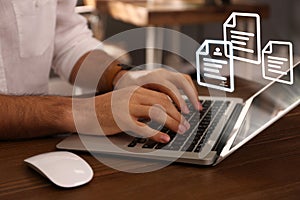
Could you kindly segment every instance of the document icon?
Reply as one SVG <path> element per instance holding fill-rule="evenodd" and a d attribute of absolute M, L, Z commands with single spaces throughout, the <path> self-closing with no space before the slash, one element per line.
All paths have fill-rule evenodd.
<path fill-rule="evenodd" d="M 230 41 L 233 45 L 233 59 L 254 64 L 261 64 L 261 28 L 260 15 L 253 13 L 245 13 L 233 12 L 225 22 L 223 25 L 223 31 L 224 41 Z M 254 30 L 246 31 L 242 28 L 245 27 L 245 23 L 252 25 Z"/>
<path fill-rule="evenodd" d="M 275 80 L 275 81 L 283 83 L 292 85 L 294 81 L 293 70 L 293 46 L 291 42 L 273 41 L 269 41 L 262 51 L 262 69 L 263 77 L 268 80 Z"/>
<path fill-rule="evenodd" d="M 232 45 L 230 42 L 215 40 L 205 40 L 205 41 L 196 52 L 197 76 L 197 81 L 199 85 L 229 92 L 234 92 L 234 72 L 233 59 L 232 55 L 233 51 Z M 229 78 L 225 76 L 229 71 Z"/>

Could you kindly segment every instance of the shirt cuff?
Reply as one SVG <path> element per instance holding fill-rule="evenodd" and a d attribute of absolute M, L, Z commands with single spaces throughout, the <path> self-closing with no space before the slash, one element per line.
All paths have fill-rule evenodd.
<path fill-rule="evenodd" d="M 103 44 L 98 40 L 94 38 L 88 38 L 76 43 L 76 44 L 71 47 L 71 49 L 65 52 L 58 61 L 57 64 L 61 67 L 57 67 L 55 72 L 61 77 L 66 80 L 69 81 L 70 75 L 74 66 L 82 56 L 88 52 L 95 50 L 103 50 Z"/>

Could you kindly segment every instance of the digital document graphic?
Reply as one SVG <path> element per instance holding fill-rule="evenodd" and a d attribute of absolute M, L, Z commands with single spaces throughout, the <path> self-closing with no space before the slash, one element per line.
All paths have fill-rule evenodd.
<path fill-rule="evenodd" d="M 199 85 L 206 86 L 212 88 L 230 92 L 234 91 L 234 73 L 233 58 L 232 56 L 233 52 L 233 48 L 231 43 L 226 41 L 214 40 L 206 40 L 201 46 L 198 50 L 196 54 L 197 54 L 196 60 L 197 64 L 197 81 Z M 229 71 L 229 78 L 223 75 Z"/>
<path fill-rule="evenodd" d="M 263 77 L 268 80 L 271 80 L 287 84 L 293 84 L 294 80 L 293 71 L 293 46 L 291 42 L 275 41 L 269 41 L 262 51 L 262 58 L 263 62 L 262 65 L 262 69 Z"/>
<path fill-rule="evenodd" d="M 253 13 L 243 13 L 233 12 L 223 25 L 223 31 L 224 41 L 230 41 L 233 45 L 233 59 L 255 64 L 261 64 L 261 28 L 260 15 Z M 243 24 L 246 21 L 254 26 L 254 30 L 248 31 L 243 30 Z"/>

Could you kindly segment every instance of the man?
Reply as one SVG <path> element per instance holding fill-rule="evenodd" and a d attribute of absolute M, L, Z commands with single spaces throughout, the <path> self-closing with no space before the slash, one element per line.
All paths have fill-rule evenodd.
<path fill-rule="evenodd" d="M 0 0 L 0 115 L 1 119 L 0 128 L 0 138 L 5 139 L 37 137 L 66 132 L 76 132 L 76 126 L 74 122 L 73 114 L 78 108 L 72 108 L 72 98 L 56 96 L 46 96 L 48 84 L 48 76 L 51 67 L 62 77 L 74 84 L 78 73 L 87 58 L 92 59 L 97 65 L 84 64 L 86 79 L 80 82 L 84 82 L 91 78 L 99 78 L 98 91 L 107 93 L 93 98 L 79 99 L 81 107 L 79 111 L 85 111 L 85 107 L 92 99 L 95 103 L 95 109 L 97 117 L 103 131 L 95 133 L 91 132 L 86 134 L 111 135 L 124 131 L 131 131 L 151 138 L 156 141 L 165 143 L 170 140 L 168 135 L 151 129 L 138 120 L 142 118 L 151 118 L 180 133 L 184 133 L 190 127 L 188 123 L 170 100 L 170 97 L 178 108 L 185 113 L 190 112 L 177 89 L 182 89 L 197 109 L 202 109 L 197 97 L 197 92 L 189 76 L 163 70 L 128 72 L 119 67 L 117 61 L 108 62 L 111 58 L 105 52 L 98 48 L 102 43 L 92 38 L 91 33 L 87 28 L 85 19 L 73 12 L 77 0 Z M 148 84 L 135 90 L 130 98 L 129 103 L 121 98 L 126 94 L 131 91 L 131 87 L 139 84 L 143 80 L 147 80 L 158 76 L 162 80 L 161 84 Z M 113 115 L 112 108 L 112 95 L 116 95 L 120 100 L 113 106 L 120 107 L 118 116 Z M 131 118 L 124 118 L 122 108 L 128 108 Z M 89 124 L 89 117 L 82 117 L 79 124 Z M 95 77 L 95 66 L 104 74 L 100 77 Z M 118 121 L 123 121 L 124 127 L 120 128 Z M 117 84 L 117 90 L 111 92 Z M 142 134 L 140 131 L 140 127 L 144 128 Z M 122 78 L 122 84 L 117 83 Z M 134 122 L 135 126 L 128 126 Z"/>

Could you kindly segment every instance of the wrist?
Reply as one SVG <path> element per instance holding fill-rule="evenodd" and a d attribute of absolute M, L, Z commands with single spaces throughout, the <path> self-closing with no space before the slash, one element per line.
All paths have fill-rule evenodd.
<path fill-rule="evenodd" d="M 73 116 L 72 98 L 66 98 L 68 97 L 61 99 L 62 101 L 60 102 L 63 102 L 61 108 L 60 108 L 62 112 L 62 120 L 57 121 L 57 122 L 56 126 L 61 130 L 65 132 L 77 132 L 76 129 L 75 122 Z"/>
<path fill-rule="evenodd" d="M 101 92 L 109 92 L 113 90 L 114 88 L 114 81 L 119 72 L 123 70 L 122 69 L 118 64 L 120 64 L 116 61 L 115 61 L 107 68 L 102 76 L 98 85 L 98 91 Z"/>
<path fill-rule="evenodd" d="M 114 89 L 116 85 L 123 75 L 127 73 L 129 71 L 125 70 L 120 70 L 122 71 L 119 71 L 116 75 L 113 80 L 113 84 L 112 82 Z"/>

